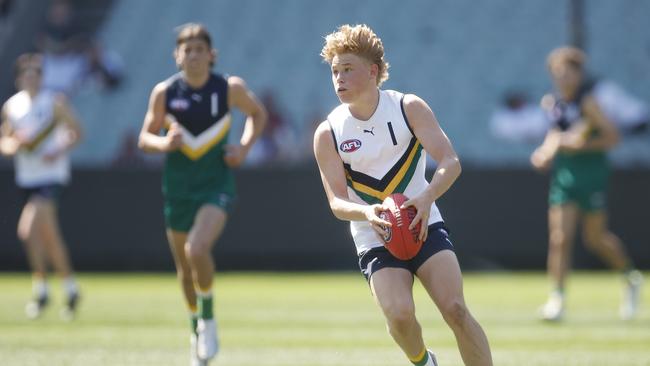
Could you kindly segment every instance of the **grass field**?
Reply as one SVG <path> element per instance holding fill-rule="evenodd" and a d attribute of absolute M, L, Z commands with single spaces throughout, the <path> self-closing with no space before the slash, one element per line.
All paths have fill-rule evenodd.
<path fill-rule="evenodd" d="M 241 366 L 353 366 L 358 365 L 389 366 L 410 365 L 386 333 L 379 310 L 375 305 L 360 274 L 229 273 L 218 276 L 216 282 L 216 309 L 220 327 L 222 350 L 214 365 Z M 23 311 L 25 301 L 30 295 L 30 281 L 27 274 L 0 274 L 0 365 L 96 366 L 133 365 L 188 365 L 189 328 L 178 286 L 172 274 L 84 274 L 79 277 L 84 296 L 80 316 L 72 323 L 60 321 L 58 315 L 61 299 L 59 282 L 53 281 L 54 296 L 51 308 L 40 320 L 26 321 Z M 535 319 L 536 308 L 545 300 L 547 284 L 542 273 L 478 274 L 465 276 L 465 293 L 472 311 L 486 330 L 493 350 L 495 365 L 526 366 L 551 365 L 627 366 L 650 365 L 650 310 L 644 309 L 637 320 L 627 323 L 617 319 L 617 310 L 621 283 L 619 278 L 605 273 L 577 273 L 570 280 L 567 320 L 561 324 L 544 324 Z M 419 286 L 416 295 L 418 316 L 425 329 L 426 344 L 435 351 L 442 366 L 462 365 L 452 334 Z M 650 301 L 647 285 L 643 296 Z"/>

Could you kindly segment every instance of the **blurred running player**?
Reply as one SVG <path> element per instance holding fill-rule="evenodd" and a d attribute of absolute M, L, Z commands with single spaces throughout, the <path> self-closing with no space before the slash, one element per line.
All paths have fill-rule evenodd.
<path fill-rule="evenodd" d="M 191 348 L 193 365 L 206 364 L 218 351 L 216 324 L 213 314 L 212 285 L 215 265 L 210 251 L 222 233 L 236 194 L 234 177 L 231 168 L 241 165 L 251 147 L 263 129 L 266 121 L 266 110 L 240 77 L 215 74 L 211 70 L 216 60 L 216 51 L 212 46 L 211 37 L 203 25 L 187 24 L 182 26 L 177 36 L 174 57 L 180 72 L 157 84 L 153 89 L 138 145 L 145 151 L 166 153 L 166 159 L 163 177 L 164 211 L 168 236 L 184 295 L 191 313 L 192 325 Z M 231 121 L 231 108 L 237 108 L 248 117 L 240 142 L 232 145 L 227 144 Z"/>
<path fill-rule="evenodd" d="M 584 77 L 585 54 L 581 50 L 571 47 L 562 47 L 552 51 L 548 57 L 548 68 L 556 88 L 555 95 L 545 97 L 543 104 L 548 110 L 554 126 L 547 134 L 543 144 L 535 150 L 531 157 L 531 163 L 538 170 L 551 169 L 551 182 L 549 192 L 549 207 L 548 218 L 549 232 L 548 273 L 553 286 L 548 300 L 540 309 L 543 320 L 556 321 L 562 319 L 565 307 L 565 281 L 570 268 L 571 251 L 578 222 L 582 221 L 582 236 L 586 246 L 605 261 L 611 267 L 623 273 L 625 282 L 625 293 L 620 309 L 620 318 L 627 319 L 633 318 L 637 311 L 642 278 L 640 272 L 636 271 L 620 239 L 607 228 L 606 194 L 607 182 L 610 172 L 606 154 L 619 140 L 617 129 L 603 113 L 592 93 L 592 85 Z"/>
<path fill-rule="evenodd" d="M 25 203 L 18 224 L 18 236 L 25 246 L 32 273 L 34 298 L 25 306 L 28 318 L 38 318 L 49 303 L 49 290 L 47 282 L 47 274 L 49 264 L 61 276 L 66 296 L 66 302 L 61 314 L 64 319 L 73 319 L 79 299 L 79 290 L 75 279 L 65 243 L 61 235 L 57 214 L 57 203 L 64 186 L 70 181 L 70 166 L 68 153 L 79 141 L 81 134 L 80 126 L 65 96 L 41 89 L 42 71 L 42 58 L 40 54 L 24 54 L 16 61 L 16 86 L 19 91 L 6 102 L 2 109 L 2 123 L 0 127 L 0 153 L 14 158 L 16 183 L 23 193 Z"/>

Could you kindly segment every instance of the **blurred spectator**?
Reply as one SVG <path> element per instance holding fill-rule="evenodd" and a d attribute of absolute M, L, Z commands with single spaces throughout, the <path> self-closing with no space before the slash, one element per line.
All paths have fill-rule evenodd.
<path fill-rule="evenodd" d="M 549 127 L 549 121 L 541 107 L 534 103 L 531 103 L 527 95 L 520 91 L 512 91 L 505 93 L 501 105 L 494 111 L 490 120 L 490 126 L 492 133 L 495 137 L 513 142 L 532 142 L 536 143 L 541 142 Z"/>
<path fill-rule="evenodd" d="M 0 34 L 4 34 L 9 27 L 9 18 L 12 8 L 13 0 L 0 0 Z"/>
<path fill-rule="evenodd" d="M 114 158 L 113 159 L 111 164 L 113 168 L 136 168 L 146 166 L 156 166 L 158 167 L 162 165 L 162 161 L 161 156 L 151 156 L 153 155 L 146 156 L 144 152 L 138 148 L 138 141 L 139 131 L 128 129 L 122 135 L 120 145 Z"/>
<path fill-rule="evenodd" d="M 73 8 L 69 0 L 54 0 L 48 10 L 44 27 L 37 40 L 37 45 L 44 54 L 44 65 L 43 84 L 44 88 L 65 93 L 69 95 L 74 93 L 84 82 L 95 81 L 102 87 L 111 88 L 117 86 L 122 77 L 122 64 L 116 56 L 106 52 L 85 32 L 78 22 Z"/>
<path fill-rule="evenodd" d="M 12 4 L 13 0 L 0 0 L 0 21 L 4 21 L 9 15 L 12 7 Z"/>
<path fill-rule="evenodd" d="M 593 94 L 604 113 L 609 117 L 622 133 L 630 134 L 639 133 L 645 131 L 650 123 L 650 110 L 647 104 L 632 95 L 615 83 L 609 80 L 596 80 L 593 90 Z"/>
<path fill-rule="evenodd" d="M 249 153 L 247 160 L 247 164 L 256 165 L 280 163 L 284 165 L 297 161 L 303 158 L 296 132 L 285 118 L 286 113 L 284 113 L 278 104 L 272 92 L 267 90 L 262 94 L 260 98 L 266 109 L 268 114 L 268 118 L 266 126 L 263 132 Z"/>
<path fill-rule="evenodd" d="M 48 10 L 44 27 L 37 40 L 37 45 L 44 54 L 43 71 L 43 88 L 70 94 L 79 86 L 88 67 L 88 63 L 84 55 L 85 42 L 80 28 L 75 21 L 72 6 L 68 0 L 54 0 Z"/>
<path fill-rule="evenodd" d="M 87 50 L 87 54 L 89 65 L 88 73 L 99 86 L 104 89 L 112 89 L 120 85 L 123 78 L 123 63 L 121 57 L 116 53 L 108 50 L 100 46 L 98 42 L 93 42 Z"/>

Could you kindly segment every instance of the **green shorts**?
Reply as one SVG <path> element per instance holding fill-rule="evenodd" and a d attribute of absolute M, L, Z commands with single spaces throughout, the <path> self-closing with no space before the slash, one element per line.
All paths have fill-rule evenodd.
<path fill-rule="evenodd" d="M 554 206 L 572 203 L 577 204 L 581 210 L 586 212 L 603 210 L 606 206 L 606 197 L 607 185 L 610 171 L 606 153 L 602 151 L 595 151 L 591 152 L 569 153 L 560 153 L 555 157 L 549 192 L 549 205 Z"/>
<path fill-rule="evenodd" d="M 551 186 L 549 193 L 549 205 L 552 206 L 562 205 L 575 202 L 582 211 L 587 212 L 600 211 L 606 209 L 606 193 L 604 189 L 592 189 L 566 188 L 558 186 Z"/>
<path fill-rule="evenodd" d="M 606 206 L 607 174 L 602 172 L 599 174 L 592 174 L 585 176 L 573 175 L 566 171 L 557 171 L 554 175 L 551 181 L 549 192 L 549 205 L 552 206 L 562 205 L 570 203 L 575 203 L 583 212 L 590 212 L 604 210 Z"/>
<path fill-rule="evenodd" d="M 178 232 L 189 232 L 194 223 L 195 218 L 200 208 L 204 205 L 209 204 L 222 208 L 226 213 L 230 213 L 234 206 L 235 198 L 233 195 L 221 192 L 215 192 L 199 198 L 165 198 L 164 205 L 164 212 L 166 227 Z"/>

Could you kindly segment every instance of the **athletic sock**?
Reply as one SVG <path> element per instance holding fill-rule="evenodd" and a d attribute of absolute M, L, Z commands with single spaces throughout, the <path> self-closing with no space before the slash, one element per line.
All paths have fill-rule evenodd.
<path fill-rule="evenodd" d="M 410 361 L 416 366 L 425 366 L 429 359 L 429 355 L 425 347 L 415 358 L 409 358 Z"/>
<path fill-rule="evenodd" d="M 63 279 L 63 287 L 65 292 L 68 297 L 78 294 L 78 286 L 73 276 L 69 276 Z"/>
<path fill-rule="evenodd" d="M 190 324 L 192 333 L 196 335 L 197 333 L 198 315 L 196 312 L 191 312 L 190 315 Z"/>
<path fill-rule="evenodd" d="M 551 292 L 551 297 L 555 297 L 564 298 L 564 292 L 565 292 L 563 287 L 555 287 Z"/>
<path fill-rule="evenodd" d="M 213 319 L 213 300 L 212 291 L 208 290 L 208 291 L 197 290 L 197 294 L 198 314 L 199 318 L 204 319 Z"/>
<path fill-rule="evenodd" d="M 48 297 L 49 291 L 49 287 L 47 281 L 43 278 L 34 278 L 32 282 L 33 293 L 35 297 L 39 299 Z"/>

